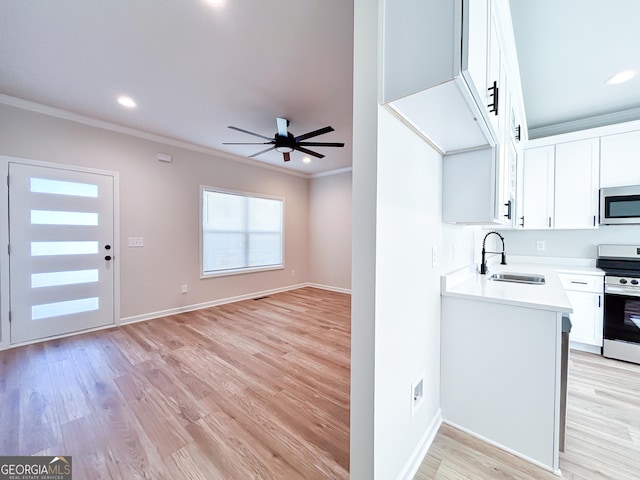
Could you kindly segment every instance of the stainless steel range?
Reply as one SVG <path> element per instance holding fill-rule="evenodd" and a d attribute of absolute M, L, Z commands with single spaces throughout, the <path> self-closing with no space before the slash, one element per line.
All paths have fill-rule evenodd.
<path fill-rule="evenodd" d="M 604 338 L 603 353 L 605 357 L 613 358 L 640 364 L 640 245 L 599 245 L 598 252 L 597 266 L 605 271 L 604 330 Z"/>

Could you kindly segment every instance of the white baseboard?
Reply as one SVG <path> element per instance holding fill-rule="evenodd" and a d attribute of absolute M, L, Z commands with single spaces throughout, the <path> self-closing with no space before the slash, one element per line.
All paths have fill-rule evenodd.
<path fill-rule="evenodd" d="M 351 294 L 351 289 L 348 289 L 339 287 L 335 287 L 321 284 L 311 283 L 307 283 L 305 286 L 331 291 L 340 293 Z"/>
<path fill-rule="evenodd" d="M 188 312 L 221 305 L 251 299 L 298 289 L 310 285 L 306 283 L 294 285 L 245 294 L 206 302 L 173 308 L 161 311 L 152 312 L 138 315 L 121 318 L 120 325 L 130 324 L 182 313 Z"/>
<path fill-rule="evenodd" d="M 529 457 L 521 453 L 492 440 L 487 438 L 461 426 L 447 420 L 443 418 L 443 423 L 447 424 L 482 441 L 509 453 L 524 460 L 556 475 L 561 476 L 560 470 Z"/>
<path fill-rule="evenodd" d="M 438 409 L 420 440 L 400 474 L 398 475 L 397 480 L 412 480 L 416 474 L 437 434 L 439 428 L 442 423 L 442 413 L 440 409 Z"/>

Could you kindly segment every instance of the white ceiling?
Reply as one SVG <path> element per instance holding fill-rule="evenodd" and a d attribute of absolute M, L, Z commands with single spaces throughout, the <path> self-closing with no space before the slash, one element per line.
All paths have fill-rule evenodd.
<path fill-rule="evenodd" d="M 618 72 L 627 69 L 636 69 L 640 74 L 640 0 L 510 0 L 520 68 L 527 120 L 530 131 L 538 129 L 540 134 L 567 131 L 582 127 L 597 126 L 640 118 L 640 75 L 625 84 L 610 86 L 604 82 Z M 568 125 L 557 125 L 572 122 Z"/>
<path fill-rule="evenodd" d="M 271 137 L 276 133 L 276 116 L 290 119 L 289 131 L 295 136 L 330 125 L 336 131 L 311 139 L 315 141 L 344 142 L 345 148 L 311 147 L 327 157 L 302 164 L 303 153 L 293 152 L 291 161 L 284 165 L 282 154 L 272 151 L 254 159 L 309 174 L 351 166 L 353 2 L 344 0 L 226 0 L 225 5 L 215 7 L 203 0 L 71 0 L 39 1 L 7 0 L 0 3 L 0 93 L 66 111 L 246 157 L 264 149 L 265 145 L 245 146 L 223 146 L 221 142 L 250 142 L 263 140 L 226 128 L 231 125 Z M 116 103 L 116 98 L 123 94 L 131 96 L 139 106 L 128 111 Z"/>
<path fill-rule="evenodd" d="M 336 130 L 313 140 L 346 143 L 344 148 L 315 148 L 327 157 L 302 164 L 303 155 L 296 151 L 287 165 L 275 150 L 254 159 L 309 174 L 345 168 L 351 165 L 352 120 L 353 2 L 349 0 L 227 0 L 222 7 L 213 7 L 204 0 L 7 0 L 0 3 L 0 94 L 245 157 L 262 150 L 265 146 L 224 146 L 221 142 L 249 142 L 262 140 L 225 127 L 232 125 L 270 137 L 276 133 L 275 116 L 290 119 L 289 131 L 296 136 L 331 124 Z M 532 133 L 564 131 L 591 123 L 573 121 L 588 119 L 595 125 L 640 118 L 640 76 L 625 84 L 611 87 L 603 81 L 626 67 L 640 70 L 640 0 L 510 0 L 529 127 Z M 115 102 L 117 95 L 133 96 L 139 107 L 127 111 Z"/>

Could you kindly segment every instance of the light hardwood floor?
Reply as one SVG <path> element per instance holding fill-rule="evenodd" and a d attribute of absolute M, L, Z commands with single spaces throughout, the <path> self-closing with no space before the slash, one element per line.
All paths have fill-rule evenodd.
<path fill-rule="evenodd" d="M 264 297 L 117 328 L 8 350 L 0 353 L 0 455 L 72 455 L 75 479 L 296 479 L 348 479 L 349 456 L 350 296 L 309 288 Z"/>
<path fill-rule="evenodd" d="M 0 455 L 73 455 L 74 479 L 279 479 L 348 479 L 349 443 L 350 296 L 307 288 L 280 294 L 73 337 L 0 352 Z M 569 375 L 569 396 L 566 450 L 561 456 L 563 478 L 571 480 L 636 480 L 640 478 L 640 366 L 572 351 Z M 415 480 L 558 479 L 554 475 L 443 424 Z"/>
<path fill-rule="evenodd" d="M 575 480 L 640 480 L 640 366 L 572 350 L 569 373 L 569 390 L 565 452 L 560 454 L 560 466 L 564 479 Z M 555 479 L 559 478 L 501 450 L 484 443 L 447 425 L 443 425 L 414 480 L 459 480 L 463 479 L 484 480 L 504 479 L 535 480 Z"/>

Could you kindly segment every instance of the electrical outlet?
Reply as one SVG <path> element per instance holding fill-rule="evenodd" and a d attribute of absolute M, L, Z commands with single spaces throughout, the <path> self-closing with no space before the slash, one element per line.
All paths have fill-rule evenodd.
<path fill-rule="evenodd" d="M 537 241 L 536 243 L 536 247 L 537 251 L 545 251 L 546 248 L 545 241 Z"/>
<path fill-rule="evenodd" d="M 181 293 L 184 294 L 188 293 L 188 286 L 187 284 L 183 284 L 181 287 Z"/>
<path fill-rule="evenodd" d="M 128 246 L 131 247 L 143 247 L 144 245 L 144 241 L 143 237 L 128 237 Z"/>
<path fill-rule="evenodd" d="M 411 411 L 412 417 L 422 403 L 424 399 L 424 373 L 417 378 L 411 386 Z"/>

